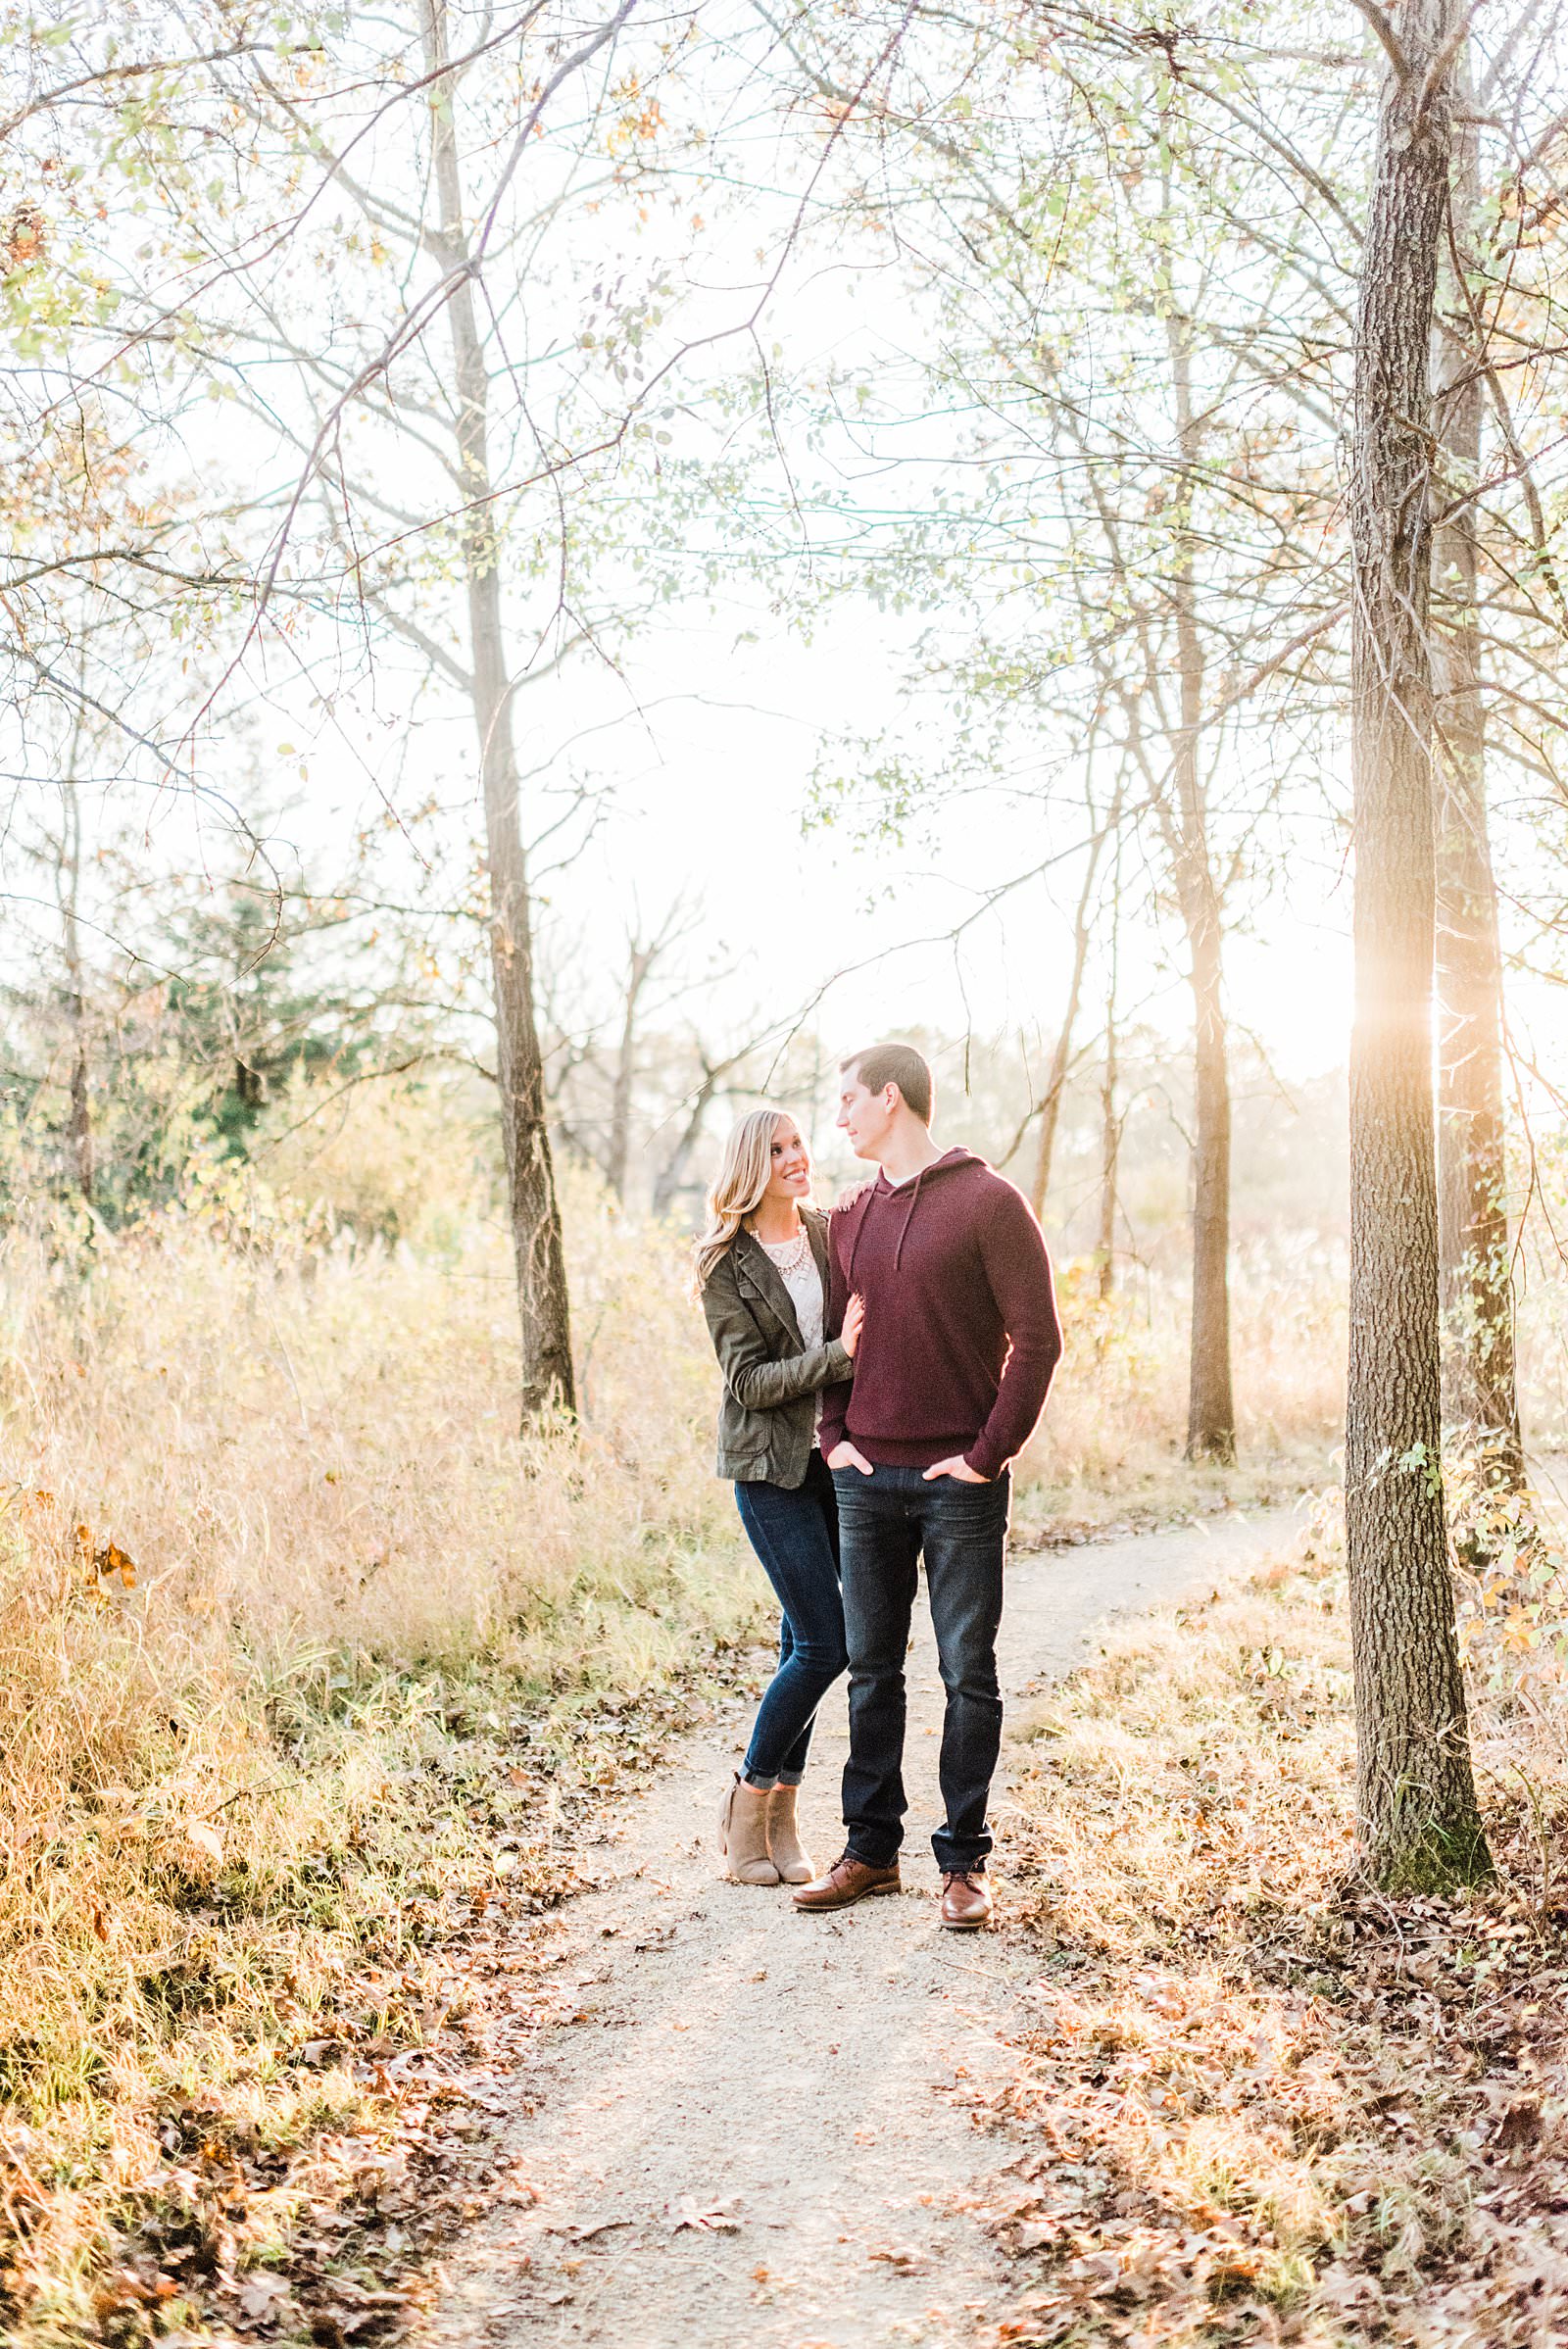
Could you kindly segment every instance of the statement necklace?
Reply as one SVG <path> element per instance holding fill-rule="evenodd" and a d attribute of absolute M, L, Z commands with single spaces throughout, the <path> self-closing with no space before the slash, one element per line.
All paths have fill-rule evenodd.
<path fill-rule="evenodd" d="M 810 1252 L 809 1235 L 804 1227 L 793 1243 L 771 1244 L 764 1242 L 760 1243 L 780 1273 L 786 1276 L 804 1269 Z"/>

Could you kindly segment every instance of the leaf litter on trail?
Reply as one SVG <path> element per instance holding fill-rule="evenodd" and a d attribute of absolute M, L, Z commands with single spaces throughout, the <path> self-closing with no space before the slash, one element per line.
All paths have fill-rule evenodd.
<path fill-rule="evenodd" d="M 594 2221 L 584 2222 L 558 2222 L 548 2227 L 545 2231 L 562 2235 L 576 2243 L 590 2242 L 610 2230 L 629 2227 L 636 2223 L 628 2216 L 609 2216 Z"/>
<path fill-rule="evenodd" d="M 286 2319 L 294 2310 L 293 2295 L 287 2278 L 271 2271 L 258 2271 L 245 2278 L 234 2296 L 240 2315 L 248 2324 L 255 2325 Z"/>
<path fill-rule="evenodd" d="M 739 2197 L 730 2197 L 726 2201 L 706 2207 L 689 2200 L 677 2206 L 667 2222 L 671 2233 L 688 2229 L 699 2232 L 736 2231 L 743 2226 L 744 2220 L 733 2212 L 731 2205 Z"/>
<path fill-rule="evenodd" d="M 500 2203 L 513 2213 L 537 2204 L 540 2188 L 502 2154 L 496 2122 L 532 2107 L 518 2067 L 539 2033 L 578 2011 L 577 1994 L 606 1974 L 555 1971 L 568 1954 L 546 1918 L 592 1881 L 571 1863 L 574 1837 L 520 1853 L 514 1813 L 493 1819 L 503 1864 L 410 1901 L 394 1934 L 379 1918 L 323 1972 L 324 1996 L 283 1999 L 279 2074 L 307 2125 L 266 2134 L 223 2080 L 151 2114 L 149 2156 L 124 2199 L 96 2288 L 105 2335 L 169 2334 L 166 2311 L 177 2302 L 203 2326 L 200 2337 L 313 2338 L 320 2349 L 385 2349 L 412 2322 L 411 2281 L 438 2247 Z M 519 1791 L 550 1792 L 556 1826 L 596 1816 L 617 1776 L 628 1716 L 620 1716 L 615 1739 L 573 1761 L 523 1770 L 513 1755 L 466 1748 L 462 1809 L 480 1813 L 503 1781 L 514 1805 Z M 136 1966 L 147 1992 L 177 2011 L 212 1998 L 215 1966 L 228 1958 L 211 1912 L 195 1907 L 178 1937 Z M 0 2134 L 0 2216 L 19 2241 L 47 2219 L 52 2200 L 30 2133 L 15 2127 Z M 225 1845 L 216 1827 L 182 1802 L 161 1830 L 161 1849 L 190 1897 L 204 1900 Z M 678 1692 L 649 1699 L 640 1770 L 707 1705 Z M 740 2227 L 728 2204 L 696 2202 L 675 2212 L 675 2224 L 710 2234 Z M 568 2249 L 636 2223 L 614 2214 L 566 2228 Z M 330 2082 L 318 2096 L 311 2073 Z"/>
<path fill-rule="evenodd" d="M 1349 1876 L 1351 1743 L 1341 1588 L 1308 1565 L 1279 1564 L 1173 1621 L 1143 1621 L 1116 1635 L 1104 1660 L 1056 1692 L 1018 1788 L 1017 1923 L 1044 1966 L 1014 2079 L 974 2099 L 975 2116 L 1027 2147 L 990 2197 L 998 2245 L 1020 2263 L 1020 2285 L 1001 2323 L 979 2332 L 971 2349 L 1156 2342 L 1171 2349 L 1332 2339 L 1344 2349 L 1394 2340 L 1526 2349 L 1568 2338 L 1568 2276 L 1553 2215 L 1568 2207 L 1568 1938 L 1546 1903 L 1531 1809 L 1490 1774 L 1488 1825 L 1499 1877 L 1467 1895 L 1384 1900 Z M 1518 1724 L 1478 1707 L 1483 1767 L 1491 1738 L 1511 1753 Z"/>

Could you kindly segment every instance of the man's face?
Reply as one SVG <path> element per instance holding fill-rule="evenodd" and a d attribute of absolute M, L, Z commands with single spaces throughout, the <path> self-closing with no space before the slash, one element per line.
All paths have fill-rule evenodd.
<path fill-rule="evenodd" d="M 854 1068 L 842 1072 L 837 1124 L 846 1134 L 857 1156 L 879 1163 L 891 1132 L 900 1096 L 896 1087 L 890 1085 L 877 1094 L 869 1093 Z"/>

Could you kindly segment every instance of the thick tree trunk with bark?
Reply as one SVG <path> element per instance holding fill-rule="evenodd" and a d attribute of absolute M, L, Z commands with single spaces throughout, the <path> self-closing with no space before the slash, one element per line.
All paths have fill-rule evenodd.
<path fill-rule="evenodd" d="M 463 548 L 471 655 L 472 700 L 478 736 L 490 896 L 489 934 L 498 1052 L 497 1069 L 522 1339 L 521 1405 L 525 1422 L 548 1408 L 575 1408 L 564 1256 L 546 1109 L 544 1070 L 534 1002 L 532 912 L 520 820 L 520 781 L 512 710 L 516 684 L 509 669 L 488 448 L 489 384 L 470 273 L 462 274 L 448 302 L 458 412 L 457 435 L 467 514 Z M 464 216 L 453 82 L 436 82 L 430 116 L 438 229 L 428 238 L 442 268 L 466 272 L 471 257 Z M 445 0 L 427 0 L 424 31 L 427 73 L 440 75 L 448 64 Z"/>
<path fill-rule="evenodd" d="M 1396 16 L 1402 58 L 1389 70 L 1381 110 L 1357 314 L 1350 511 L 1353 554 L 1352 651 L 1356 1000 L 1350 1074 L 1351 1249 L 1346 1490 L 1352 1646 L 1358 1742 L 1357 1800 L 1367 1860 L 1386 1887 L 1412 1888 L 1473 1878 L 1489 1866 L 1472 1776 L 1441 1483 L 1439 1266 L 1431 1028 L 1436 892 L 1432 668 L 1428 627 L 1431 553 L 1430 346 L 1438 252 L 1445 225 L 1451 146 L 1450 54 L 1460 0 L 1411 0 Z"/>
<path fill-rule="evenodd" d="M 1231 1149 L 1231 1114 L 1218 908 L 1210 901 L 1188 925 L 1195 1012 L 1195 1133 L 1193 1158 L 1193 1294 L 1190 1365 L 1188 1457 L 1232 1462 L 1236 1458 L 1235 1419 L 1231 1359 L 1228 1273 Z"/>
<path fill-rule="evenodd" d="M 1434 529 L 1432 635 L 1437 716 L 1440 1256 L 1442 1272 L 1444 1418 L 1486 1447 L 1488 1458 L 1515 1485 L 1524 1479 L 1516 1394 L 1512 1286 L 1505 1183 L 1501 955 L 1488 828 L 1485 723 L 1479 665 L 1478 557 L 1475 509 L 1466 503 Z M 1435 425 L 1446 507 L 1472 492 L 1480 472 L 1483 388 L 1463 286 L 1449 270 L 1451 314 L 1434 345 Z M 1477 129 L 1468 121 L 1456 126 L 1453 208 L 1460 262 L 1468 251 L 1479 200 Z"/>
<path fill-rule="evenodd" d="M 1175 833 L 1172 850 L 1177 898 L 1187 935 L 1194 1006 L 1193 1279 L 1188 1437 L 1188 1458 L 1233 1462 L 1236 1456 L 1228 1282 L 1231 1159 L 1231 1107 L 1223 989 L 1221 909 L 1210 857 L 1200 751 L 1204 678 L 1203 647 L 1198 623 L 1191 537 L 1185 530 L 1173 578 L 1181 717 L 1174 745 Z M 1167 318 L 1183 499 L 1191 499 L 1200 457 L 1199 432 L 1192 393 L 1190 321 L 1173 308 Z"/>

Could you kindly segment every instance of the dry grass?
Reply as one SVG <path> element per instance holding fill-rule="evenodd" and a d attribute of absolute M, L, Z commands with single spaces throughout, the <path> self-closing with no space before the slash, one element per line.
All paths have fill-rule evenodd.
<path fill-rule="evenodd" d="M 88 1522 L 95 1547 L 112 1539 L 138 1561 L 138 1619 L 184 1625 L 216 1613 L 236 1626 L 251 1656 L 292 1681 L 301 1643 L 405 1664 L 505 1652 L 526 1684 L 547 1687 L 565 1643 L 575 1655 L 588 1626 L 609 1686 L 633 1687 L 654 1656 L 613 1644 L 670 1566 L 731 1531 L 725 1495 L 710 1475 L 693 1476 L 696 1433 L 709 1407 L 710 1365 L 680 1290 L 675 1248 L 645 1248 L 593 1206 L 576 1219 L 576 1292 L 588 1419 L 583 1447 L 516 1443 L 514 1309 L 502 1248 L 478 1244 L 451 1263 L 341 1242 L 317 1248 L 288 1225 L 240 1228 L 220 1197 L 86 1256 L 57 1254 L 47 1234 L 15 1240 L 6 1266 L 5 1407 L 18 1481 L 54 1493 L 65 1520 Z"/>
<path fill-rule="evenodd" d="M 1021 1796 L 1026 1826 L 1014 1843 L 1024 1917 L 1041 1952 L 1040 2015 L 1010 2105 L 1030 2143 L 1004 2232 L 1029 2276 L 1008 2339 L 1023 2346 L 1099 2341 L 1543 2344 L 1568 2331 L 1568 2267 L 1552 2218 L 1568 2187 L 1568 2072 L 1561 2020 L 1568 1952 L 1552 1871 L 1568 1798 L 1568 1679 L 1553 1637 L 1523 1653 L 1500 1609 L 1471 1630 L 1478 1688 L 1477 1757 L 1500 1877 L 1481 1898 L 1390 1905 L 1348 1889 L 1353 1754 L 1342 1575 L 1332 1553 L 1280 1564 L 1207 1605 L 1121 1630 L 1041 1714 Z"/>
<path fill-rule="evenodd" d="M 1156 1280 L 1122 1288 L 1104 1307 L 1095 1293 L 1093 1264 L 1078 1261 L 1061 1269 L 1058 1283 L 1067 1348 L 1042 1430 L 1024 1459 L 1020 1519 L 1026 1534 L 1042 1526 L 1094 1533 L 1164 1522 L 1175 1514 L 1259 1504 L 1332 1483 L 1343 1427 L 1344 1292 L 1320 1270 L 1292 1279 L 1240 1266 L 1233 1295 L 1233 1355 L 1237 1393 L 1239 1466 L 1196 1468 L 1183 1461 L 1187 1411 L 1187 1298 L 1180 1289 Z"/>
<path fill-rule="evenodd" d="M 589 1403 L 583 1442 L 515 1439 L 510 1302 L 499 1249 L 479 1244 L 442 1268 L 408 1254 L 308 1244 L 297 1223 L 213 1185 L 198 1207 L 90 1251 L 57 1229 L 8 1243 L 3 1385 L 10 1500 L 0 1535 L 0 1736 L 7 1760 L 0 1840 L 0 2180 L 11 2225 L 10 2325 L 41 2341 L 120 2336 L 189 2315 L 206 2273 L 258 2259 L 288 2218 L 292 2154 L 376 2108 L 353 2045 L 416 2041 L 431 2025 L 432 1953 L 477 1894 L 527 1912 L 569 1886 L 571 1806 L 648 1758 L 622 1708 L 667 1709 L 669 1690 L 731 1679 L 759 1621 L 759 1592 L 706 1457 L 709 1371 L 674 1262 L 584 1201 L 573 1226 Z M 277 2173 L 235 2242 L 155 2267 L 144 2309 L 110 2261 L 187 2153 L 192 2133 L 261 2148 Z M 345 2060 L 300 2057 L 325 2037 Z"/>
<path fill-rule="evenodd" d="M 451 1936 L 485 1926 L 515 1957 L 535 1917 L 572 1887 L 572 1827 L 622 1773 L 651 1766 L 684 1705 L 744 1673 L 763 1595 L 710 1459 L 713 1372 L 677 1246 L 623 1227 L 592 1194 L 573 1196 L 567 1220 L 586 1413 L 581 1438 L 515 1436 L 514 1310 L 504 1245 L 482 1218 L 482 1182 L 447 1170 L 433 1127 L 420 1141 L 396 1119 L 320 1145 L 288 1134 L 272 1157 L 303 1204 L 209 1166 L 177 1209 L 113 1240 L 61 1217 L 12 1231 L 0 1259 L 0 1390 L 8 1500 L 0 1520 L 0 2331 L 40 2348 L 203 2328 L 320 2211 L 325 2147 L 372 2178 L 393 2140 L 383 2060 L 458 2027 Z M 1179 1311 L 1168 1301 L 1119 1303 L 1101 1330 L 1069 1279 L 1070 1357 L 1023 1503 L 1032 1523 L 1147 1520 L 1324 1476 L 1339 1350 L 1331 1309 L 1303 1290 L 1241 1296 L 1237 1347 L 1254 1460 L 1239 1474 L 1184 1471 L 1179 1458 L 1185 1385 Z M 1134 1782 L 1147 1753 L 1135 1725 L 1101 1722 L 1102 1767 Z M 419 1247 L 337 1238 L 317 1200 Z M 1064 1852 L 1085 1887 L 1103 1884 L 1102 1850 Z M 1337 1764 L 1325 1746 L 1322 1801 L 1331 1808 Z"/>

